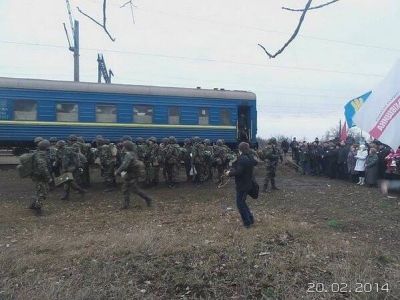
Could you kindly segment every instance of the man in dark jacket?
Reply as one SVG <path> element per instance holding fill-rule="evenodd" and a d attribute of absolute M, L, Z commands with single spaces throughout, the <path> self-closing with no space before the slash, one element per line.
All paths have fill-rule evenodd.
<path fill-rule="evenodd" d="M 252 214 L 246 203 L 246 199 L 248 192 L 252 190 L 253 186 L 253 170 L 257 162 L 254 158 L 250 153 L 250 148 L 248 143 L 242 142 L 239 145 L 239 153 L 240 155 L 237 160 L 234 164 L 231 170 L 226 172 L 226 176 L 235 176 L 236 192 L 236 201 L 237 207 L 241 216 L 244 225 L 247 229 L 254 223 L 254 219 Z"/>
<path fill-rule="evenodd" d="M 339 179 L 346 179 L 348 178 L 347 169 L 347 159 L 349 151 L 349 145 L 346 145 L 344 141 L 343 140 L 340 144 L 338 151 L 337 168 L 337 174 Z"/>

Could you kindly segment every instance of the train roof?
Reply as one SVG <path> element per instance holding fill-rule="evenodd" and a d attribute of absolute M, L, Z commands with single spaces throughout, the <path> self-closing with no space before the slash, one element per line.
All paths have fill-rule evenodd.
<path fill-rule="evenodd" d="M 50 90 L 96 93 L 116 93 L 142 95 L 171 96 L 221 99 L 244 100 L 256 100 L 256 96 L 253 92 L 232 90 L 216 89 L 186 88 L 150 86 L 140 85 L 116 84 L 95 83 L 85 82 L 60 81 L 54 80 L 30 79 L 14 78 L 0 77 L 0 88 L 27 89 Z"/>

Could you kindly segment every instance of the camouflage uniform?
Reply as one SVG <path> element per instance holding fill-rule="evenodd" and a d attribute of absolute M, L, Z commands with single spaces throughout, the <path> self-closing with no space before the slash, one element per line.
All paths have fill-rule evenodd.
<path fill-rule="evenodd" d="M 191 179 L 190 171 L 192 166 L 191 163 L 191 159 L 192 141 L 188 138 L 184 140 L 184 144 L 183 148 L 186 150 L 183 152 L 182 159 L 184 163 L 187 180 L 188 181 L 192 180 Z"/>
<path fill-rule="evenodd" d="M 217 170 L 218 176 L 218 182 L 220 182 L 225 170 L 227 166 L 226 164 L 227 160 L 227 151 L 223 144 L 222 140 L 218 139 L 220 140 L 217 140 L 215 147 L 214 145 L 213 158 L 214 164 Z"/>
<path fill-rule="evenodd" d="M 60 176 L 60 170 L 57 166 L 56 164 L 57 158 L 57 149 L 56 144 L 58 140 L 54 137 L 50 138 L 50 144 L 51 144 L 48 150 L 50 164 L 51 172 L 54 177 L 56 177 Z"/>
<path fill-rule="evenodd" d="M 91 146 L 89 143 L 85 143 L 84 139 L 82 137 L 78 137 L 77 142 L 79 146 L 80 153 L 85 157 L 81 159 L 82 164 L 82 168 L 83 170 L 81 175 L 82 181 L 82 183 L 81 181 L 83 187 L 89 187 L 90 185 L 90 165 L 94 160 L 94 156 L 92 151 L 91 150 Z"/>
<path fill-rule="evenodd" d="M 152 184 L 156 185 L 159 183 L 159 179 L 160 163 L 161 157 L 159 145 L 157 143 L 157 139 L 154 137 L 152 137 L 147 140 L 148 145 L 147 146 L 147 152 L 145 156 L 146 176 L 146 184 L 150 185 Z"/>
<path fill-rule="evenodd" d="M 138 173 L 136 167 L 138 163 L 138 158 L 134 150 L 134 144 L 130 141 L 124 141 L 124 153 L 122 162 L 120 166 L 115 173 L 117 175 L 121 175 L 122 172 L 127 172 L 122 176 L 123 180 L 122 190 L 124 197 L 122 208 L 125 209 L 129 207 L 130 199 L 130 190 L 132 189 L 133 193 L 136 194 L 145 200 L 148 206 L 151 206 L 152 199 L 141 190 L 139 189 L 138 184 Z"/>
<path fill-rule="evenodd" d="M 147 145 L 145 143 L 143 138 L 139 137 L 137 139 L 137 155 L 138 159 L 142 161 L 143 162 L 145 161 L 145 157 L 147 152 Z"/>
<path fill-rule="evenodd" d="M 205 139 L 204 142 L 205 149 L 204 154 L 205 167 L 207 170 L 207 175 L 206 179 L 212 179 L 213 157 L 213 150 L 214 150 L 210 139 Z"/>
<path fill-rule="evenodd" d="M 176 141 L 175 137 L 170 137 L 169 139 L 169 143 L 166 147 L 165 152 L 165 162 L 166 176 L 167 176 L 166 180 L 167 184 L 169 187 L 173 187 L 177 182 L 177 178 L 179 169 L 179 157 L 180 155 L 179 146 L 176 142 Z"/>
<path fill-rule="evenodd" d="M 62 173 L 71 172 L 75 178 L 76 175 L 79 181 L 80 155 L 75 151 L 79 151 L 79 146 L 75 145 L 74 147 L 65 146 L 59 149 L 62 156 L 61 167 L 62 165 Z M 76 183 L 75 179 L 65 182 L 63 186 L 64 190 L 64 195 L 60 198 L 63 200 L 67 200 L 69 199 L 71 187 L 76 190 L 82 195 L 86 192 Z"/>
<path fill-rule="evenodd" d="M 195 177 L 194 182 L 199 183 L 201 183 L 208 179 L 208 171 L 206 166 L 205 155 L 205 150 L 206 150 L 205 146 L 198 137 L 194 137 L 194 142 L 191 153 L 192 153 L 192 158 L 193 164 L 196 170 L 196 174 Z"/>
<path fill-rule="evenodd" d="M 263 191 L 266 192 L 268 188 L 269 182 L 271 182 L 271 186 L 272 190 L 278 190 L 278 189 L 275 184 L 276 169 L 280 158 L 282 161 L 282 156 L 276 144 L 276 139 L 272 138 L 268 141 L 268 142 L 267 146 L 258 153 L 260 158 L 261 159 L 265 161 L 266 161 L 266 175 L 264 180 L 264 184 Z"/>
<path fill-rule="evenodd" d="M 98 156 L 100 160 L 101 171 L 101 175 L 103 176 L 106 187 L 105 192 L 113 191 L 116 186 L 116 181 L 114 173 L 116 165 L 117 149 L 114 144 L 110 144 L 108 140 L 103 140 L 103 145 L 100 141 L 100 146 L 98 149 Z"/>
<path fill-rule="evenodd" d="M 33 154 L 32 179 L 35 184 L 36 196 L 33 202 L 31 203 L 30 208 L 33 209 L 40 210 L 42 206 L 42 202 L 46 200 L 49 188 L 48 184 L 51 179 L 49 170 L 47 154 L 47 150 L 50 145 L 49 141 L 43 140 L 38 143 L 38 150 Z"/>
<path fill-rule="evenodd" d="M 159 146 L 160 158 L 160 162 L 162 170 L 163 177 L 165 182 L 167 182 L 167 173 L 165 165 L 165 156 L 168 143 L 168 138 L 163 138 L 162 141 Z"/>

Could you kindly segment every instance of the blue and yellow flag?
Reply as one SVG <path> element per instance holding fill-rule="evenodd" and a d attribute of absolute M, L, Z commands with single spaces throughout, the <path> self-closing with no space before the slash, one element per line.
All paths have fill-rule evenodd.
<path fill-rule="evenodd" d="M 353 99 L 346 104 L 344 108 L 345 108 L 345 117 L 349 128 L 350 128 L 357 125 L 353 123 L 353 118 L 358 110 L 359 110 L 364 103 L 373 91 L 370 91 L 365 94 L 357 98 Z"/>

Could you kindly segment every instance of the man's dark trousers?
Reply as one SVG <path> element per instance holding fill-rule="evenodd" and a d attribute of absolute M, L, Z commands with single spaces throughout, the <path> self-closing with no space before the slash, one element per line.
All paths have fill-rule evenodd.
<path fill-rule="evenodd" d="M 254 219 L 252 214 L 246 203 L 247 192 L 243 191 L 236 191 L 236 201 L 237 207 L 241 216 L 244 226 L 249 226 L 254 223 Z"/>

